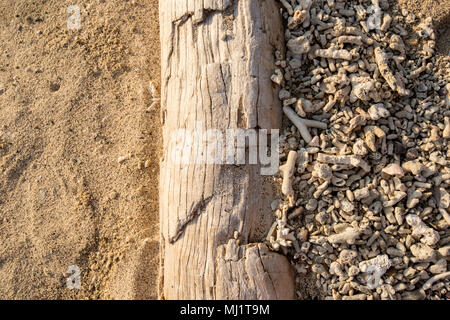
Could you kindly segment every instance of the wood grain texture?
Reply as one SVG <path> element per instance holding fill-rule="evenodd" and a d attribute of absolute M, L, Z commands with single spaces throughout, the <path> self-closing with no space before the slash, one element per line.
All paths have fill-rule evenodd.
<path fill-rule="evenodd" d="M 263 217 L 271 216 L 270 202 L 273 198 L 271 185 L 267 178 L 261 177 L 258 165 L 227 165 L 196 163 L 180 164 L 171 160 L 171 155 L 186 156 L 186 152 L 194 158 L 194 151 L 187 148 L 176 149 L 170 138 L 179 129 L 193 130 L 199 127 L 224 131 L 228 129 L 276 129 L 280 127 L 281 109 L 277 89 L 271 84 L 270 77 L 275 68 L 274 59 L 275 50 L 283 51 L 283 30 L 279 9 L 273 0 L 160 0 L 160 15 L 162 58 L 162 74 L 161 97 L 164 145 L 164 154 L 161 162 L 160 189 L 161 275 L 160 296 L 164 299 L 290 299 L 294 297 L 294 283 L 292 271 L 286 257 L 269 251 L 265 245 L 250 243 L 258 240 Z M 231 240 L 236 231 L 240 240 Z M 186 142 L 182 140 L 180 145 L 185 146 Z"/>

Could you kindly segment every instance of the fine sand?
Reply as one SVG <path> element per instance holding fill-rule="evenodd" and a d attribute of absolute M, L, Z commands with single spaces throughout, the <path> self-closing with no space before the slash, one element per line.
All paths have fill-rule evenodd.
<path fill-rule="evenodd" d="M 63 0 L 32 1 L 0 0 L 0 299 L 99 299 L 157 298 L 158 247 L 158 177 L 160 137 L 159 104 L 148 110 L 151 104 L 150 80 L 160 80 L 159 55 L 158 1 L 88 0 L 69 1 Z M 81 273 L 81 290 L 67 289 L 67 268 L 73 265 L 79 266 Z M 66 9 L 76 3 L 81 11 L 81 30 L 69 30 L 67 20 L 71 15 Z M 119 165 L 118 157 L 127 157 Z"/>

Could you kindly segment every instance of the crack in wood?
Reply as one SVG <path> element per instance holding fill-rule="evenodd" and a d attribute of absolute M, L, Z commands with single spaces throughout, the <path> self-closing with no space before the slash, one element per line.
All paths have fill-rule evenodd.
<path fill-rule="evenodd" d="M 175 235 L 169 238 L 169 242 L 172 244 L 174 243 L 180 238 L 187 226 L 189 224 L 205 210 L 209 202 L 213 199 L 214 195 L 212 195 L 204 199 L 203 199 L 194 204 L 192 202 L 189 212 L 187 216 L 182 222 L 178 224 Z"/>

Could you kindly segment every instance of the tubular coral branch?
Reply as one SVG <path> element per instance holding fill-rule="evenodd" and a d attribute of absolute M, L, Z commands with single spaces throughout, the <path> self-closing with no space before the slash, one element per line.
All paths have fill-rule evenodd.
<path fill-rule="evenodd" d="M 349 51 L 342 49 L 328 48 L 330 49 L 317 49 L 315 54 L 319 57 L 333 59 L 353 60 L 352 54 Z"/>
<path fill-rule="evenodd" d="M 308 130 L 308 127 L 312 127 L 322 129 L 324 130 L 327 129 L 327 124 L 319 121 L 304 119 L 298 116 L 292 108 L 286 106 L 282 109 L 286 115 L 291 121 L 299 130 L 300 133 L 302 137 L 305 141 L 307 143 L 311 142 L 312 138 Z"/>
<path fill-rule="evenodd" d="M 285 196 L 293 198 L 294 196 L 294 192 L 292 186 L 292 177 L 294 173 L 296 160 L 297 158 L 297 152 L 293 151 L 290 151 L 288 155 L 287 161 L 284 165 L 280 166 L 280 170 L 283 174 L 282 192 Z"/>
<path fill-rule="evenodd" d="M 450 271 L 448 272 L 442 273 L 438 275 L 432 277 L 424 284 L 422 288 L 423 290 L 427 290 L 431 288 L 434 282 L 439 281 L 437 280 L 442 280 L 446 278 L 450 277 Z"/>
<path fill-rule="evenodd" d="M 403 84 L 396 78 L 390 69 L 388 65 L 388 60 L 387 55 L 380 47 L 376 47 L 374 51 L 375 55 L 375 59 L 379 70 L 381 74 L 388 84 L 392 90 L 397 91 L 400 95 L 404 96 L 408 96 L 410 93 L 410 91 L 404 88 Z"/>

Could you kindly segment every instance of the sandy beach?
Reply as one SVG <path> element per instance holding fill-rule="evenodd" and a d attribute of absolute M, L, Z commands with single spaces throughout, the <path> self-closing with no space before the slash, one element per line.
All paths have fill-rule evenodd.
<path fill-rule="evenodd" d="M 151 80 L 159 81 L 159 50 L 158 5 L 157 0 L 137 1 L 46 1 L 42 2 L 5 0 L 0 2 L 0 193 L 0 299 L 157 299 L 158 245 L 158 177 L 160 133 L 158 104 L 152 106 Z M 81 289 L 69 290 L 66 280 L 72 275 L 69 266 L 79 267 Z M 74 3 L 79 10 L 80 28 L 71 28 L 78 12 L 67 10 Z"/>

